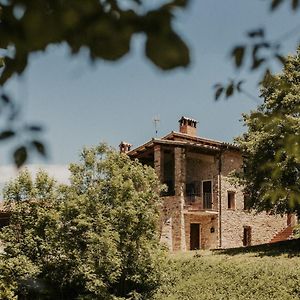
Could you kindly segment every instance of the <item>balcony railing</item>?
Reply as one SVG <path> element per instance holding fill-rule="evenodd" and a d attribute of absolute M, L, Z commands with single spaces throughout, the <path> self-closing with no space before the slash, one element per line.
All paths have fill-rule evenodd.
<path fill-rule="evenodd" d="M 186 186 L 186 197 L 188 197 L 192 203 L 196 198 L 201 196 L 201 182 L 195 182 L 197 181 L 191 183 L 187 183 Z"/>
<path fill-rule="evenodd" d="M 197 195 L 186 195 L 185 200 L 185 205 L 186 205 L 188 209 L 195 210 L 210 210 L 213 208 L 212 205 L 212 193 L 204 193 L 202 197 Z"/>
<path fill-rule="evenodd" d="M 206 209 L 212 209 L 212 193 L 204 193 L 203 198 L 203 208 Z"/>

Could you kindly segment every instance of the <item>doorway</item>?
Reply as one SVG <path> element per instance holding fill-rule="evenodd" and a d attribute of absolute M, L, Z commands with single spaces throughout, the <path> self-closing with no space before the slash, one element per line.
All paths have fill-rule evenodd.
<path fill-rule="evenodd" d="M 200 248 L 200 224 L 190 224 L 190 250 L 199 250 Z"/>

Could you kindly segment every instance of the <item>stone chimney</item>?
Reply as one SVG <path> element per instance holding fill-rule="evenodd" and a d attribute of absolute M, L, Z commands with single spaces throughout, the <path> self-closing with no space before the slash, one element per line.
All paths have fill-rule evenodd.
<path fill-rule="evenodd" d="M 120 146 L 119 144 L 120 153 L 126 153 L 130 151 L 131 149 L 132 144 L 126 143 L 128 142 L 121 141 Z"/>
<path fill-rule="evenodd" d="M 179 121 L 179 129 L 180 133 L 188 134 L 189 135 L 193 136 L 197 136 L 197 124 L 198 122 L 196 120 L 182 116 L 180 120 Z"/>

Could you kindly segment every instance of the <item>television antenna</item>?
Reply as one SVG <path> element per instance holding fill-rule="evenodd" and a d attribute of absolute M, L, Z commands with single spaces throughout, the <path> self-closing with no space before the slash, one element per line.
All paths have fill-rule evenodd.
<path fill-rule="evenodd" d="M 158 135 L 158 128 L 160 120 L 159 116 L 155 116 L 157 117 L 154 117 L 153 122 L 154 122 L 155 134 L 156 139 Z"/>

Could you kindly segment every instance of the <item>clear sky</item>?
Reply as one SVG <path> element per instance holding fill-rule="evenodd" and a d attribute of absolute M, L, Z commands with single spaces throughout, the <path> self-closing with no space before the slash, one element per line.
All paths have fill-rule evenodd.
<path fill-rule="evenodd" d="M 37 54 L 31 57 L 29 67 L 23 77 L 11 80 L 9 87 L 10 93 L 23 102 L 23 116 L 25 120 L 43 124 L 45 129 L 44 138 L 49 148 L 49 158 L 46 162 L 36 158 L 30 163 L 67 164 L 77 160 L 81 148 L 85 145 L 94 145 L 103 140 L 116 148 L 122 139 L 137 146 L 155 135 L 153 119 L 156 115 L 160 117 L 159 136 L 178 129 L 178 119 L 183 115 L 197 119 L 199 123 L 198 134 L 204 137 L 232 142 L 234 137 L 242 133 L 244 129 L 239 121 L 242 113 L 255 108 L 257 104 L 253 100 L 241 95 L 225 101 L 214 102 L 213 85 L 217 82 L 224 82 L 239 75 L 248 80 L 247 87 L 252 94 L 258 95 L 257 82 L 257 74 L 237 73 L 233 68 L 228 54 L 233 46 L 245 40 L 245 32 L 264 25 L 270 37 L 276 39 L 300 23 L 298 15 L 291 12 L 287 4 L 271 15 L 267 7 L 270 1 L 252 0 L 192 0 L 188 9 L 178 14 L 175 25 L 190 47 L 192 60 L 190 67 L 169 72 L 161 72 L 145 58 L 143 52 L 144 36 L 136 36 L 132 43 L 132 52 L 117 63 L 110 63 L 99 61 L 91 66 L 86 54 L 70 57 L 65 45 L 49 47 L 46 53 Z M 294 53 L 298 41 L 296 37 L 284 41 L 284 53 Z M 9 164 L 7 147 L 1 147 L 2 164 Z"/>

